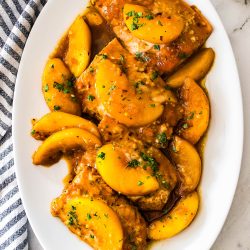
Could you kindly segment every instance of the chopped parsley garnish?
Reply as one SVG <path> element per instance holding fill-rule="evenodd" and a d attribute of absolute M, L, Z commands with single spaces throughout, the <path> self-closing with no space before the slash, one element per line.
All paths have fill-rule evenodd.
<path fill-rule="evenodd" d="M 120 57 L 120 64 L 124 64 L 125 63 L 125 59 L 124 55 L 121 54 Z"/>
<path fill-rule="evenodd" d="M 92 73 L 94 72 L 94 68 L 91 66 L 90 65 L 89 72 Z"/>
<path fill-rule="evenodd" d="M 151 76 L 151 80 L 153 80 L 153 81 L 158 78 L 159 75 L 157 71 L 153 71 L 155 72 L 152 72 Z"/>
<path fill-rule="evenodd" d="M 163 87 L 167 90 L 171 90 L 171 87 L 167 86 L 165 86 Z"/>
<path fill-rule="evenodd" d="M 103 161 L 105 158 L 105 154 L 106 153 L 103 152 L 99 153 L 97 157 L 102 159 Z"/>
<path fill-rule="evenodd" d="M 68 212 L 67 216 L 69 217 L 68 222 L 69 225 L 76 225 L 78 222 L 77 213 L 76 215 L 75 208 L 74 210 L 72 205 L 72 210 Z"/>
<path fill-rule="evenodd" d="M 93 239 L 94 239 L 95 236 L 92 234 L 90 234 L 90 238 Z"/>
<path fill-rule="evenodd" d="M 54 69 L 54 64 L 52 64 L 51 67 L 52 68 Z"/>
<path fill-rule="evenodd" d="M 110 88 L 110 91 L 113 91 L 116 87 L 116 85 L 112 85 Z"/>
<path fill-rule="evenodd" d="M 194 118 L 194 112 L 190 112 L 190 116 L 186 118 L 188 119 L 186 120 L 190 120 Z"/>
<path fill-rule="evenodd" d="M 62 83 L 54 82 L 53 87 L 59 91 L 60 92 L 62 92 L 66 94 L 70 93 L 74 85 L 74 83 L 70 81 L 65 82 L 67 83 Z"/>
<path fill-rule="evenodd" d="M 166 189 L 170 189 L 170 184 L 164 180 L 162 180 L 162 184 Z"/>
<path fill-rule="evenodd" d="M 133 17 L 133 21 L 130 28 L 132 31 L 137 30 L 139 28 L 144 25 L 144 23 L 140 24 L 139 23 L 139 18 L 142 18 L 143 17 L 143 13 L 141 12 L 137 12 L 133 10 L 134 11 L 131 11 L 125 14 L 129 17 Z"/>
<path fill-rule="evenodd" d="M 141 81 L 139 81 L 135 83 L 134 86 L 135 88 L 139 88 L 141 84 L 142 85 L 145 85 L 145 82 Z"/>
<path fill-rule="evenodd" d="M 146 168 L 148 165 L 152 170 L 154 173 L 155 174 L 158 170 L 158 165 L 159 165 L 157 161 L 152 157 L 151 157 L 146 154 L 142 152 L 141 151 L 140 155 L 142 159 L 146 162 L 146 166 L 145 164 Z"/>
<path fill-rule="evenodd" d="M 187 129 L 188 128 L 188 124 L 186 123 L 185 122 L 182 126 L 182 128 Z"/>
<path fill-rule="evenodd" d="M 141 24 L 133 22 L 131 25 L 131 27 L 130 27 L 132 31 L 136 30 L 143 26 L 145 24 Z"/>
<path fill-rule="evenodd" d="M 135 15 L 135 11 L 133 10 L 131 11 L 130 11 L 127 13 L 125 14 L 129 17 L 131 17 Z"/>
<path fill-rule="evenodd" d="M 154 104 L 149 104 L 151 105 L 149 106 L 154 108 L 156 105 Z"/>
<path fill-rule="evenodd" d="M 68 94 L 66 93 L 70 93 L 70 90 L 69 89 L 65 89 L 64 88 L 63 93 Z"/>
<path fill-rule="evenodd" d="M 147 14 L 145 17 L 146 19 L 151 20 L 154 18 L 152 14 Z"/>
<path fill-rule="evenodd" d="M 48 92 L 49 88 L 48 84 L 47 83 L 44 87 L 44 91 L 47 92 Z"/>
<path fill-rule="evenodd" d="M 60 92 L 64 90 L 64 85 L 56 82 L 54 82 L 53 87 L 55 88 Z"/>
<path fill-rule="evenodd" d="M 178 57 L 181 59 L 186 59 L 188 56 L 189 55 L 183 52 L 182 52 L 178 54 Z"/>
<path fill-rule="evenodd" d="M 140 162 L 138 160 L 134 159 L 128 162 L 128 167 L 134 168 L 140 165 Z"/>
<path fill-rule="evenodd" d="M 157 134 L 157 138 L 159 141 L 159 143 L 164 144 L 166 144 L 168 142 L 167 138 L 166 133 L 162 132 L 164 133 Z"/>
<path fill-rule="evenodd" d="M 136 59 L 141 59 L 143 55 L 143 53 L 141 52 L 137 52 L 135 53 Z"/>
<path fill-rule="evenodd" d="M 88 101 L 92 101 L 96 98 L 92 95 L 88 95 L 87 97 Z"/>
<path fill-rule="evenodd" d="M 105 54 L 101 54 L 99 55 L 103 58 L 101 59 L 107 59 L 109 57 Z"/>
<path fill-rule="evenodd" d="M 136 59 L 139 61 L 143 62 L 147 62 L 149 59 L 146 55 L 145 57 L 142 52 L 136 52 L 135 55 Z"/>
<path fill-rule="evenodd" d="M 73 82 L 68 80 L 66 83 L 66 84 L 68 88 L 72 88 L 74 85 L 74 83 Z"/>
<path fill-rule="evenodd" d="M 173 152 L 177 153 L 178 151 L 176 148 L 174 144 L 173 143 L 171 148 Z"/>
<path fill-rule="evenodd" d="M 155 50 L 160 50 L 160 45 L 155 44 L 154 46 L 153 46 Z"/>
<path fill-rule="evenodd" d="M 161 26 L 163 26 L 163 25 L 159 19 L 157 23 L 157 24 Z"/>
<path fill-rule="evenodd" d="M 91 220 L 92 216 L 88 213 L 87 214 L 87 220 Z"/>
<path fill-rule="evenodd" d="M 56 111 L 61 109 L 62 108 L 58 105 L 54 105 L 54 110 L 56 110 Z"/>
<path fill-rule="evenodd" d="M 37 132 L 34 130 L 32 130 L 31 133 L 33 135 Z"/>
<path fill-rule="evenodd" d="M 138 181 L 137 185 L 140 186 L 142 186 L 144 183 L 142 181 Z"/>

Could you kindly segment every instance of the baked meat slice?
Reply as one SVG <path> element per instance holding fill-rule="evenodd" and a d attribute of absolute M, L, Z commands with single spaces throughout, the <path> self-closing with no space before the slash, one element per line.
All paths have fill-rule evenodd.
<path fill-rule="evenodd" d="M 160 74 L 173 72 L 179 64 L 180 64 L 184 61 L 203 45 L 212 32 L 212 27 L 207 20 L 195 6 L 190 6 L 182 0 L 139 0 L 135 1 L 129 0 L 94 0 L 93 4 L 111 27 L 116 35 L 130 52 L 140 59 L 156 66 Z M 172 19 L 174 24 L 174 19 L 183 20 L 182 31 L 179 36 L 175 37 L 176 39 L 166 43 L 156 44 L 145 40 L 152 34 L 152 36 L 159 33 L 155 30 L 162 27 L 157 27 L 157 25 L 164 26 L 164 23 L 159 20 Z M 130 11 L 126 13 L 123 13 L 125 4 L 138 5 L 134 9 L 130 6 Z M 135 35 L 135 32 L 141 31 L 139 29 L 144 29 L 141 40 Z M 128 19 L 133 17 L 133 22 L 129 23 L 130 27 L 126 25 L 126 19 Z M 151 29 L 147 31 L 145 22 L 151 22 Z M 136 9 L 141 9 L 141 5 L 146 11 L 147 15 L 142 11 L 136 12 Z M 168 32 L 169 27 L 166 26 L 166 31 L 163 30 L 163 36 L 159 38 L 164 37 L 164 32 Z"/>
<path fill-rule="evenodd" d="M 90 229 L 85 227 L 80 227 L 74 223 L 68 223 L 69 218 L 65 208 L 66 205 L 69 200 L 81 197 L 89 197 L 103 201 L 116 212 L 122 224 L 124 237 L 123 248 L 125 250 L 130 250 L 135 249 L 144 250 L 146 246 L 146 223 L 136 207 L 133 206 L 125 197 L 118 194 L 114 191 L 103 181 L 101 177 L 94 168 L 86 166 L 83 161 L 81 169 L 72 182 L 72 183 L 67 186 L 61 195 L 52 202 L 51 207 L 52 215 L 60 218 L 68 227 L 75 234 L 85 241 L 89 242 Z"/>

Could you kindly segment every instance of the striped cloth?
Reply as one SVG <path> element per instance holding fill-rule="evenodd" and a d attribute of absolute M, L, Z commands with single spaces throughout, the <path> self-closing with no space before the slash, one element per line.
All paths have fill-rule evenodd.
<path fill-rule="evenodd" d="M 47 0 L 0 0 L 0 88 L 0 250 L 9 249 L 28 249 L 27 230 L 28 221 L 23 208 L 16 180 L 13 153 L 12 135 L 11 128 L 13 95 L 18 67 L 25 43 L 31 29 L 36 19 Z"/>

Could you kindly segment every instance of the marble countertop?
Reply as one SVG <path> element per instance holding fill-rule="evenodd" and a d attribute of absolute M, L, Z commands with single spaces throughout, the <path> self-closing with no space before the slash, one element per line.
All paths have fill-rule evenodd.
<path fill-rule="evenodd" d="M 243 97 L 244 113 L 245 120 L 244 123 L 245 127 L 244 148 L 240 178 L 232 206 L 225 224 L 220 234 L 212 248 L 212 250 L 250 250 L 250 166 L 250 117 L 249 113 L 250 107 L 250 40 L 250 0 L 211 0 L 223 22 L 232 44 L 238 67 L 241 83 Z M 31 229 L 29 228 L 29 249 L 36 250 L 43 250 Z"/>

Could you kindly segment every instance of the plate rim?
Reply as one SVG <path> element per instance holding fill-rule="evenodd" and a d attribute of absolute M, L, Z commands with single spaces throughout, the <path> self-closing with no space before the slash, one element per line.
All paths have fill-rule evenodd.
<path fill-rule="evenodd" d="M 234 169 L 235 173 L 233 192 L 229 202 L 229 206 L 226 208 L 226 212 L 222 215 L 225 217 L 221 220 L 221 225 L 215 230 L 214 235 L 207 244 L 208 249 L 210 249 L 216 240 L 220 233 L 224 225 L 227 218 L 233 202 L 235 195 L 240 173 L 242 164 L 243 149 L 244 143 L 244 124 L 243 101 L 240 78 L 235 57 L 230 40 L 223 24 L 214 6 L 211 2 L 211 0 L 207 1 L 207 3 L 212 10 L 215 17 L 219 23 L 224 34 L 224 36 L 228 43 L 231 55 L 232 61 L 233 67 L 234 65 L 237 80 L 234 84 L 238 85 L 239 95 L 240 99 L 238 100 L 239 112 L 240 119 L 238 122 L 238 127 L 241 127 L 241 130 L 239 134 L 239 144 L 240 148 L 238 151 L 237 161 L 239 162 L 238 167 Z M 44 249 L 50 249 L 46 242 L 41 235 L 37 233 L 36 227 L 33 223 L 28 206 L 26 206 L 26 201 L 23 197 L 22 184 L 20 177 L 20 168 L 16 167 L 18 157 L 17 154 L 17 142 L 15 138 L 17 137 L 18 126 L 17 115 L 17 101 L 16 94 L 20 86 L 20 82 L 19 78 L 23 67 L 23 56 L 26 52 L 26 48 L 33 35 L 34 31 L 34 26 L 36 29 L 36 24 L 45 16 L 47 11 L 50 7 L 54 1 L 48 1 L 40 13 L 33 26 L 25 44 L 21 58 L 16 79 L 13 103 L 12 136 L 13 134 L 13 146 L 14 164 L 17 182 L 20 193 L 21 198 L 24 209 L 30 224 L 37 238 Z M 206 15 L 206 13 L 203 14 Z"/>

